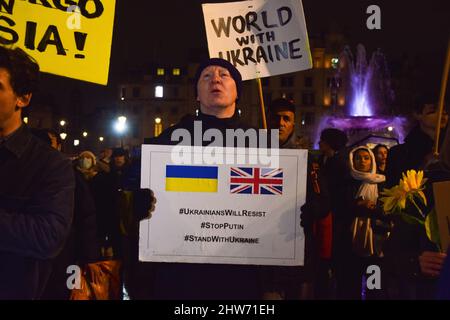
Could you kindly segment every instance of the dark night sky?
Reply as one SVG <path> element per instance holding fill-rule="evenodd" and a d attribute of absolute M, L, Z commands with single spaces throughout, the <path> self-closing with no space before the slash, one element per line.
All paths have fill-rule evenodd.
<path fill-rule="evenodd" d="M 89 108 L 96 106 L 106 106 L 114 101 L 120 71 L 132 67 L 138 67 L 152 61 L 161 63 L 186 64 L 190 48 L 200 48 L 207 53 L 207 46 L 201 3 L 222 2 L 228 1 L 176 0 L 157 1 L 140 0 L 117 0 L 111 59 L 109 84 L 105 87 L 54 76 L 45 76 L 41 94 L 53 93 L 57 104 L 64 108 L 68 103 L 71 93 L 74 89 L 83 92 L 84 104 Z M 412 3 L 404 0 L 302 0 L 309 34 L 313 35 L 328 31 L 332 25 L 346 35 L 353 49 L 357 43 L 365 44 L 368 53 L 379 47 L 386 53 L 388 61 L 405 54 L 411 57 L 419 57 L 426 67 L 426 78 L 423 85 L 430 86 L 439 86 L 443 68 L 447 39 L 450 33 L 450 0 L 431 0 Z M 366 27 L 366 8 L 371 4 L 379 5 L 381 9 L 381 30 L 370 31 Z"/>

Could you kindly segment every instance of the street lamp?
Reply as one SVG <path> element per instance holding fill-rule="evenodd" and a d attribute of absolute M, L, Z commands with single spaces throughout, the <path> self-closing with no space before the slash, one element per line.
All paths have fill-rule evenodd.
<path fill-rule="evenodd" d="M 104 137 L 102 136 L 100 136 L 99 139 L 100 142 L 103 142 L 104 141 Z"/>
<path fill-rule="evenodd" d="M 125 132 L 127 128 L 126 122 L 127 120 L 128 119 L 124 116 L 119 116 L 114 126 L 115 131 L 120 135 L 121 141 L 121 147 L 123 147 L 123 135 Z"/>
<path fill-rule="evenodd" d="M 61 120 L 60 122 L 60 126 L 63 127 L 65 126 L 66 122 L 65 120 Z"/>
<path fill-rule="evenodd" d="M 84 131 L 82 134 L 84 138 L 85 136 L 85 139 L 88 135 L 88 132 Z"/>
<path fill-rule="evenodd" d="M 63 140 L 65 140 L 67 136 L 67 133 L 63 132 L 61 133 L 60 134 L 60 138 Z"/>
<path fill-rule="evenodd" d="M 80 142 L 78 139 L 75 139 L 73 144 L 75 145 L 73 146 L 79 146 Z"/>
<path fill-rule="evenodd" d="M 157 117 L 153 120 L 155 121 L 154 130 L 154 136 L 157 137 L 162 131 L 162 119 L 159 117 Z"/>

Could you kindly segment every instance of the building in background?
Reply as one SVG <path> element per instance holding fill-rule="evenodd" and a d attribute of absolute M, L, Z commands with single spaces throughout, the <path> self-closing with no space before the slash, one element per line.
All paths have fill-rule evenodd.
<path fill-rule="evenodd" d="M 188 58 L 190 62 L 185 65 L 174 65 L 154 63 L 150 65 L 127 70 L 122 74 L 116 87 L 110 89 L 114 96 L 108 94 L 108 99 L 99 103 L 84 99 L 84 91 L 71 89 L 70 100 L 57 108 L 51 97 L 43 97 L 39 107 L 30 108 L 33 114 L 28 114 L 29 125 L 33 127 L 49 127 L 66 134 L 64 143 L 66 152 L 74 154 L 87 149 L 97 152 L 106 147 L 124 146 L 130 149 L 140 146 L 145 138 L 156 136 L 163 130 L 176 123 L 186 114 L 195 114 L 198 104 L 194 95 L 194 76 L 200 60 L 205 56 L 204 50 L 193 51 Z M 316 130 L 325 115 L 342 115 L 350 99 L 351 89 L 345 78 L 341 78 L 338 71 L 344 61 L 339 59 L 341 51 L 348 42 L 341 33 L 332 32 L 319 36 L 310 35 L 310 42 L 313 68 L 309 70 L 265 78 L 261 79 L 266 107 L 271 100 L 283 97 L 293 101 L 296 106 L 296 134 L 310 140 L 312 146 L 315 142 Z M 251 80 L 243 82 L 243 93 L 237 108 L 239 115 L 247 122 L 256 127 L 262 127 L 262 118 L 260 108 L 258 88 L 256 81 Z M 411 75 L 403 64 L 399 70 L 393 69 L 393 81 L 396 90 L 400 93 L 395 106 L 391 108 L 394 113 L 408 113 L 410 105 Z M 120 132 L 114 130 L 119 117 L 126 117 L 125 129 Z M 65 120 L 65 126 L 60 125 L 61 120 Z"/>
<path fill-rule="evenodd" d="M 130 129 L 126 136 L 126 145 L 136 145 L 141 144 L 144 138 L 153 136 L 162 130 L 176 123 L 187 113 L 195 113 L 198 106 L 194 92 L 194 76 L 198 63 L 191 63 L 185 66 L 154 65 L 147 70 L 141 70 L 141 74 L 135 72 L 129 81 L 124 81 L 119 85 L 117 97 L 120 111 L 129 119 Z M 319 121 L 324 114 L 342 112 L 346 99 L 347 86 L 337 75 L 337 70 L 339 62 L 339 54 L 344 44 L 344 37 L 339 34 L 330 34 L 323 38 L 310 38 L 313 68 L 309 70 L 277 76 L 262 79 L 264 97 L 266 105 L 273 99 L 284 97 L 293 101 L 297 108 L 296 112 L 297 134 L 312 139 Z M 262 121 L 259 99 L 258 89 L 256 81 L 245 81 L 243 85 L 243 93 L 238 104 L 239 115 L 246 121 L 257 127 L 261 127 Z"/>

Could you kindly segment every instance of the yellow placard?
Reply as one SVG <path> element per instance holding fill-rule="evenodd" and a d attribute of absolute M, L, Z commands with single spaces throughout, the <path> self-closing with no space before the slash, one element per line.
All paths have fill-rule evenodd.
<path fill-rule="evenodd" d="M 41 71 L 53 74 L 100 84 L 107 85 L 108 79 L 115 7 L 115 0 L 0 0 L 0 45 L 20 47 L 38 61 Z"/>

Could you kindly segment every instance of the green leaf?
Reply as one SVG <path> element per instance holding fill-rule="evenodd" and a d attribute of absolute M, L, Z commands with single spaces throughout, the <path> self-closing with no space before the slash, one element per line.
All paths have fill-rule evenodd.
<path fill-rule="evenodd" d="M 412 199 L 413 197 L 413 199 L 417 199 L 419 204 L 422 205 L 426 205 L 423 199 L 419 194 L 418 192 L 414 192 L 413 195 Z"/>
<path fill-rule="evenodd" d="M 426 217 L 424 225 L 426 230 L 427 235 L 430 241 L 434 243 L 440 248 L 440 238 L 438 225 L 437 218 L 436 210 L 433 208 Z"/>
<path fill-rule="evenodd" d="M 422 220 L 411 215 L 402 212 L 399 214 L 402 219 L 406 222 L 410 224 L 413 224 L 424 225 L 424 220 Z"/>

